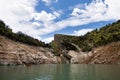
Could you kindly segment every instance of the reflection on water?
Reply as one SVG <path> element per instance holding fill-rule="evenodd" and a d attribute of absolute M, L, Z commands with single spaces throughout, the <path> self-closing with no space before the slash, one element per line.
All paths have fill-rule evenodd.
<path fill-rule="evenodd" d="M 42 65 L 28 66 L 30 67 L 18 66 L 0 66 L 0 80 L 120 80 L 120 65 L 91 65 L 75 64 L 40 64 Z"/>

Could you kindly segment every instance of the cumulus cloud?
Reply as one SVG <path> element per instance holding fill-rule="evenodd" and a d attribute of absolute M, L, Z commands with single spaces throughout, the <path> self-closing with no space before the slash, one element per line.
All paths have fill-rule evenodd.
<path fill-rule="evenodd" d="M 46 11 L 42 11 L 39 13 L 34 13 L 34 19 L 40 21 L 44 22 L 49 21 L 51 21 L 55 19 L 61 15 L 59 13 L 55 11 L 55 13 L 54 11 L 52 15 L 52 13 L 47 13 Z"/>
<path fill-rule="evenodd" d="M 57 1 L 59 0 L 41 0 L 46 4 L 44 5 L 49 6 L 53 3 L 59 2 Z"/>
<path fill-rule="evenodd" d="M 39 22 L 33 22 L 32 25 L 38 27 L 43 25 Z"/>
<path fill-rule="evenodd" d="M 54 37 L 49 37 L 42 40 L 43 41 L 47 43 L 50 43 L 53 39 L 54 41 Z"/>
<path fill-rule="evenodd" d="M 35 9 L 35 7 L 37 4 L 37 0 L 9 0 L 11 1 L 5 0 L 0 0 L 0 19 L 2 19 L 6 24 L 10 26 L 10 28 L 12 28 L 14 32 L 22 31 L 24 33 L 31 36 L 36 38 L 41 39 L 40 35 L 42 35 L 40 31 L 39 32 L 40 28 L 41 28 L 49 26 L 49 25 L 51 22 L 52 21 L 57 18 L 61 16 L 59 15 L 62 14 L 58 11 L 53 11 L 53 13 L 47 13 L 46 11 L 42 11 L 38 13 Z M 31 21 L 34 19 L 36 21 Z M 44 32 L 43 30 L 42 32 Z"/>
<path fill-rule="evenodd" d="M 85 5 L 84 9 L 76 8 L 74 8 L 72 14 L 71 12 L 71 17 L 68 18 L 57 22 L 56 23 L 52 22 L 44 24 L 46 25 L 49 25 L 49 27 L 46 27 L 40 30 L 42 33 L 40 34 L 47 34 L 51 32 L 52 32 L 68 27 L 73 27 L 82 25 L 94 22 L 105 21 L 112 20 L 116 20 L 120 19 L 120 16 L 117 14 L 119 14 L 119 10 L 114 9 L 116 7 L 116 3 L 120 3 L 120 1 L 118 0 L 117 0 L 114 2 L 115 1 L 110 0 L 109 1 L 107 0 L 107 3 L 105 0 L 103 3 L 103 0 L 95 0 L 93 1 L 89 4 L 85 4 Z M 117 7 L 117 9 L 119 8 L 119 4 Z M 111 6 L 114 7 L 112 10 L 111 7 Z M 113 13 L 115 14 L 116 12 L 116 15 L 113 15 Z M 111 3 L 110 3 L 111 1 L 113 2 Z"/>
<path fill-rule="evenodd" d="M 120 19 L 119 11 L 118 8 L 120 7 L 118 4 L 116 7 L 116 2 L 117 4 L 120 3 L 120 1 L 118 0 L 113 1 L 111 0 L 107 1 L 109 0 L 105 0 L 103 3 L 103 0 L 95 0 L 93 1 L 89 4 L 85 4 L 85 5 L 84 9 L 76 8 L 74 8 L 72 14 L 71 12 L 71 17 L 68 18 L 57 22 L 56 23 L 52 22 L 51 23 L 47 23 L 44 25 L 49 25 L 49 27 L 44 27 L 46 28 L 41 29 L 41 32 L 44 32 L 41 34 L 46 34 L 52 32 L 68 27 L 73 27 L 82 25 L 94 22 L 105 21 L 112 20 L 116 20 Z M 115 7 L 113 8 L 110 7 Z M 114 16 L 113 14 L 114 12 Z"/>
<path fill-rule="evenodd" d="M 73 32 L 75 33 L 71 35 L 79 36 L 84 35 L 87 33 L 92 31 L 94 29 L 83 29 L 79 30 Z"/>
<path fill-rule="evenodd" d="M 74 17 L 76 17 L 80 19 L 87 18 L 87 19 L 91 19 L 91 23 L 93 21 L 101 21 L 112 20 L 112 19 L 116 20 L 120 19 L 120 15 L 117 14 L 120 12 L 119 7 L 120 9 L 119 3 L 120 5 L 120 1 L 118 0 L 113 1 L 111 0 L 104 0 L 104 3 L 103 0 L 95 0 L 90 3 L 91 4 L 85 5 L 85 9 L 75 8 L 74 9 L 71 15 Z"/>
<path fill-rule="evenodd" d="M 96 0 L 98 1 L 93 1 L 89 4 L 85 6 L 85 9 L 75 8 L 74 9 L 71 15 L 74 17 L 76 17 L 82 19 L 84 18 L 91 19 L 93 18 L 94 20 L 98 18 L 99 20 L 106 14 L 107 10 L 108 9 L 107 4 L 106 4 L 102 1 L 100 0 Z"/>
<path fill-rule="evenodd" d="M 78 4 L 74 6 L 69 6 L 68 8 L 71 10 L 75 9 L 73 8 L 78 8 L 82 9 L 86 6 L 84 5 L 88 5 L 86 3 L 84 4 L 79 4 L 81 3 Z"/>
<path fill-rule="evenodd" d="M 35 7 L 37 4 L 37 0 L 9 0 L 11 1 L 5 0 L 0 0 L 0 19 L 1 19 L 12 28 L 14 32 L 21 31 L 22 31 L 22 32 L 34 37 L 40 37 L 36 34 L 34 33 L 36 33 L 33 27 L 34 27 L 35 23 L 31 24 L 33 23 L 29 21 L 33 18 L 32 16 L 36 11 L 35 12 Z"/>

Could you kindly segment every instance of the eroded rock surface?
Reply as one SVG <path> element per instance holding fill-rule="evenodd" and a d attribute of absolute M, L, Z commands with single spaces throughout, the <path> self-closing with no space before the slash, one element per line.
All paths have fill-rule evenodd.
<path fill-rule="evenodd" d="M 11 64 L 15 64 L 13 65 L 20 64 L 36 64 L 51 63 L 58 63 L 58 60 L 60 63 L 60 59 L 53 54 L 52 52 L 53 51 L 47 48 L 37 47 L 32 46 L 17 42 L 15 42 L 2 36 L 0 36 L 0 64 L 6 65 Z"/>

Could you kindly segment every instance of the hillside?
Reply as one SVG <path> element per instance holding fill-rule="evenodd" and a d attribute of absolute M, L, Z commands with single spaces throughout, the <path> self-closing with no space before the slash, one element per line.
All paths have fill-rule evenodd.
<path fill-rule="evenodd" d="M 90 64 L 88 63 L 99 64 L 119 64 L 120 62 L 119 58 L 120 58 L 119 54 L 120 52 L 120 20 L 118 20 L 118 21 L 111 24 L 105 26 L 99 29 L 96 29 L 91 32 L 90 32 L 83 36 L 72 36 L 60 34 L 56 34 L 54 37 L 54 41 L 51 44 L 51 45 L 54 50 L 55 55 L 60 56 L 62 55 L 62 59 L 65 64 L 67 59 L 68 61 L 66 62 L 75 63 L 85 63 Z"/>
<path fill-rule="evenodd" d="M 17 32 L 17 33 L 12 32 L 12 29 L 8 27 L 10 26 L 7 26 L 1 19 L 0 22 L 0 35 L 5 36 L 10 39 L 14 41 L 20 42 L 31 45 L 36 46 L 45 47 L 49 47 L 48 44 L 46 44 L 43 42 L 39 40 L 25 34 L 21 32 Z"/>
<path fill-rule="evenodd" d="M 102 46 L 101 46 L 97 48 L 92 51 L 93 55 L 90 57 L 88 58 L 90 59 L 85 59 L 87 60 L 82 63 L 93 64 L 120 64 L 120 41 L 118 42 L 114 42 L 108 45 Z"/>
<path fill-rule="evenodd" d="M 51 49 L 47 48 L 39 47 L 32 46 L 18 42 L 13 41 L 3 36 L 0 36 L 0 65 L 19 65 L 23 64 L 21 65 L 25 64 L 27 65 L 28 64 L 36 64 L 51 63 L 58 63 L 57 57 L 53 54 Z"/>
<path fill-rule="evenodd" d="M 79 37 L 75 36 L 71 36 L 67 35 L 57 34 L 53 37 L 55 38 L 53 42 L 53 43 L 50 44 L 54 47 L 52 48 L 56 47 L 54 46 L 55 44 L 57 48 L 62 48 L 63 50 L 63 48 L 68 50 L 72 50 L 75 48 L 71 46 L 70 47 L 66 45 L 70 45 L 70 43 L 72 43 L 79 46 L 80 47 L 82 51 L 87 52 L 85 51 L 90 51 L 94 48 L 104 45 L 108 44 L 112 42 L 115 42 L 120 41 L 120 20 L 117 21 L 117 22 L 107 25 L 99 29 L 96 29 L 91 32 L 90 32 L 83 36 L 77 36 Z"/>

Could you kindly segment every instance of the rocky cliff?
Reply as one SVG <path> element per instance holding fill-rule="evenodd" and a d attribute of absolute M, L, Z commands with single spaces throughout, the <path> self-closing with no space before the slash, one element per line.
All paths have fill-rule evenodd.
<path fill-rule="evenodd" d="M 58 51 L 55 53 L 59 54 L 61 59 L 63 63 L 73 63 L 88 64 L 120 64 L 120 41 L 112 42 L 108 44 L 93 48 L 92 49 L 91 51 L 87 51 L 83 52 L 78 45 L 75 44 L 70 41 L 71 40 L 73 40 L 77 37 L 64 35 L 57 34 L 56 36 L 55 34 L 55 38 L 53 42 L 53 45 L 56 45 L 55 51 L 56 50 Z"/>
<path fill-rule="evenodd" d="M 16 65 L 17 63 L 17 65 L 22 64 L 35 64 L 50 63 L 58 63 L 60 62 L 60 58 L 55 56 L 52 52 L 52 50 L 47 48 L 40 47 L 36 47 L 28 45 L 18 42 L 13 41 L 5 37 L 1 36 L 0 37 L 0 64 L 2 65 L 6 65 L 11 64 L 12 66 L 12 64 Z"/>
<path fill-rule="evenodd" d="M 92 51 L 86 52 L 80 52 L 72 51 L 68 51 L 67 55 L 70 56 L 71 56 L 70 63 L 74 63 L 87 64 L 120 64 L 120 42 L 113 42 L 113 43 L 103 46 L 98 47 L 93 49 Z"/>

